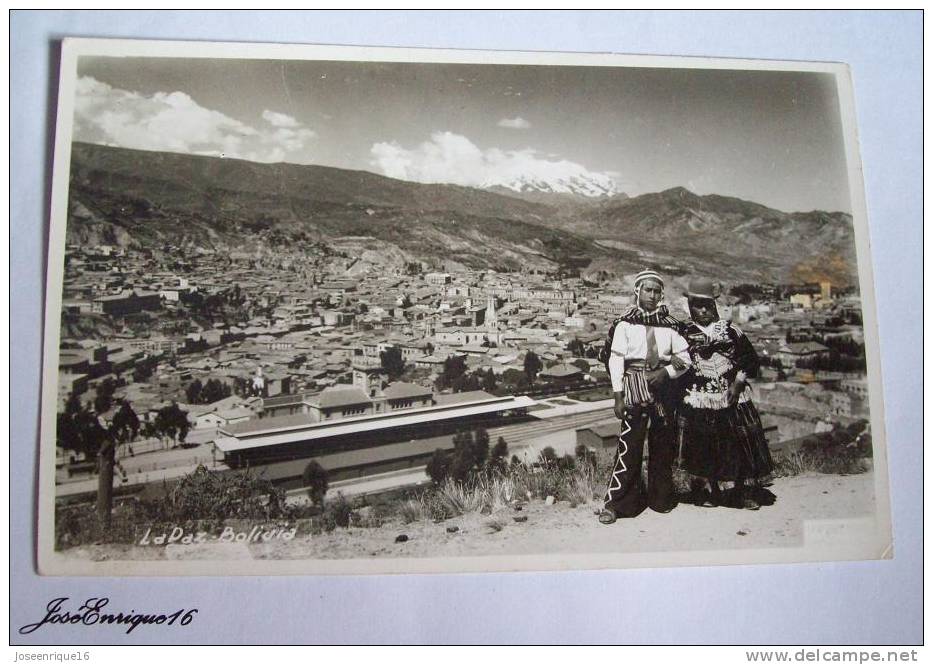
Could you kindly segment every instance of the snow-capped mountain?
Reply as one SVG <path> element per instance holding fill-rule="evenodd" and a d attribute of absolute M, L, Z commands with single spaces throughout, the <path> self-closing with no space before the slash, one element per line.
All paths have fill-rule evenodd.
<path fill-rule="evenodd" d="M 483 183 L 482 187 L 486 189 L 502 188 L 521 193 L 530 193 L 539 192 L 553 194 L 565 194 L 595 198 L 610 197 L 621 193 L 613 179 L 605 174 L 589 172 L 562 175 L 542 176 L 524 175 L 500 182 L 489 182 Z"/>

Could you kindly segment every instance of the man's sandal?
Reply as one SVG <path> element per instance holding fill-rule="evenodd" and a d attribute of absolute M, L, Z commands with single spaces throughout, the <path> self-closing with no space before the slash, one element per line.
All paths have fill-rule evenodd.
<path fill-rule="evenodd" d="M 608 525 L 613 524 L 617 519 L 617 514 L 613 509 L 609 508 L 604 508 L 599 515 L 599 522 L 603 524 Z"/>

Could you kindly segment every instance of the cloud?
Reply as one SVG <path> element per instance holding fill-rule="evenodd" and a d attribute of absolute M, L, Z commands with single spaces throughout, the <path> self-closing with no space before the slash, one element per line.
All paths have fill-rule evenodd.
<path fill-rule="evenodd" d="M 518 181 L 544 181 L 550 183 L 567 183 L 587 180 L 609 189 L 615 190 L 615 178 L 606 173 L 594 172 L 577 163 L 560 159 L 547 159 L 533 149 L 505 150 L 497 148 L 481 149 L 466 137 L 450 132 L 434 132 L 429 139 L 413 148 L 406 148 L 394 142 L 378 142 L 371 147 L 371 165 L 389 177 L 425 183 L 447 183 L 478 187 L 486 187 L 496 185 L 511 186 Z"/>
<path fill-rule="evenodd" d="M 291 117 L 271 110 L 263 110 L 262 117 L 271 127 L 256 128 L 217 111 L 202 107 L 185 92 L 158 92 L 148 95 L 116 88 L 85 75 L 77 80 L 74 134 L 76 140 L 144 150 L 178 152 L 245 159 L 260 162 L 294 161 L 307 162 L 307 155 L 302 153 L 316 134 Z"/>
<path fill-rule="evenodd" d="M 269 110 L 264 110 L 262 114 L 262 118 L 275 127 L 292 128 L 300 126 L 296 119 L 285 114 Z"/>
<path fill-rule="evenodd" d="M 531 123 L 520 117 L 513 118 L 502 118 L 497 124 L 499 127 L 511 129 L 518 129 L 522 130 L 531 128 Z"/>

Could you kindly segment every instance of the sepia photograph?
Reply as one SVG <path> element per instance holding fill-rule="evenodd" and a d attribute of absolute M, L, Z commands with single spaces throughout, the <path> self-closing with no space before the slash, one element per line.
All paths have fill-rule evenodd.
<path fill-rule="evenodd" d="M 45 317 L 39 484 L 39 570 L 50 575 L 342 574 L 586 569 L 879 559 L 893 557 L 878 332 L 851 80 L 842 64 L 611 55 L 66 39 L 60 68 Z"/>

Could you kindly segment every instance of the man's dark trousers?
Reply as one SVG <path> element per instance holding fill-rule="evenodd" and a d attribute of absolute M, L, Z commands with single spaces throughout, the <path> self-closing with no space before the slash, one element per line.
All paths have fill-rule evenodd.
<path fill-rule="evenodd" d="M 667 512 L 676 506 L 672 474 L 675 449 L 674 429 L 669 418 L 665 418 L 657 405 L 627 407 L 621 429 L 615 462 L 605 497 L 605 507 L 613 509 L 618 517 L 636 517 L 647 507 L 659 512 Z M 644 485 L 641 471 L 646 438 L 648 447 L 647 491 Z"/>

